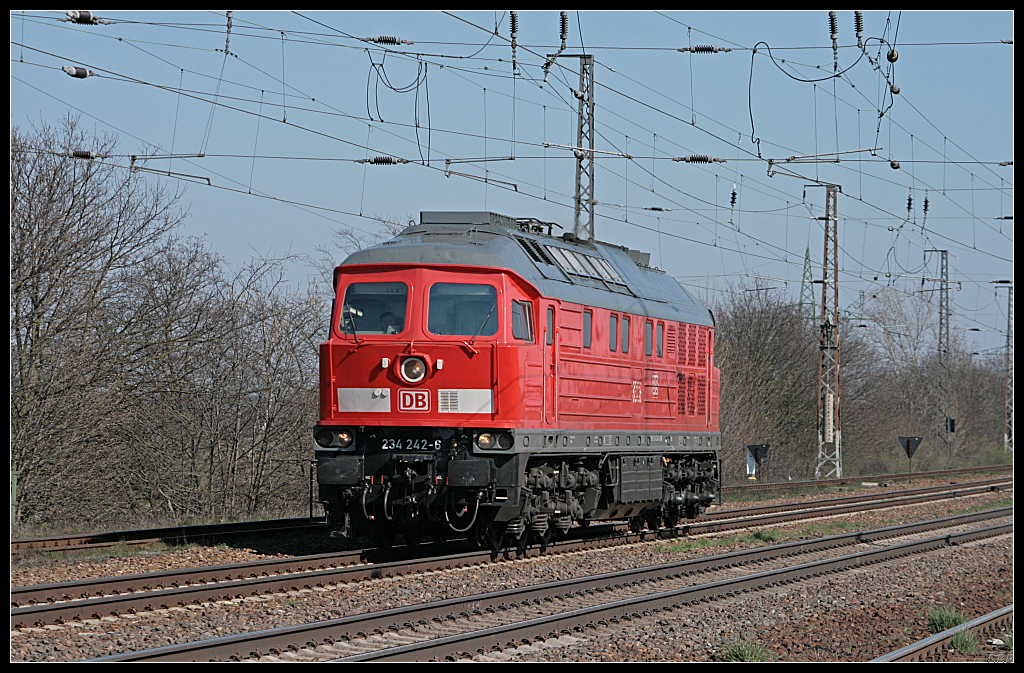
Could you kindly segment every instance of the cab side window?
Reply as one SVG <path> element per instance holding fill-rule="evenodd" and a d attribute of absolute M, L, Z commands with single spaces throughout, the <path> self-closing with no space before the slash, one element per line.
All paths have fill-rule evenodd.
<path fill-rule="evenodd" d="M 514 338 L 529 343 L 534 343 L 534 333 L 532 315 L 532 303 L 528 301 L 512 301 L 511 308 L 512 334 Z"/>

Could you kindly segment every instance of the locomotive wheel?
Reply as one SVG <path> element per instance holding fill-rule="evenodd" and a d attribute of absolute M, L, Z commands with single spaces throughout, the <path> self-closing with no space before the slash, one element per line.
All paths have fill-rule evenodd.
<path fill-rule="evenodd" d="M 394 526 L 390 522 L 386 523 L 377 523 L 372 530 L 372 538 L 375 544 L 381 548 L 390 548 L 394 546 L 396 532 Z"/>
<path fill-rule="evenodd" d="M 642 515 L 629 518 L 628 523 L 629 530 L 634 533 L 640 533 L 644 530 L 645 524 L 645 517 Z"/>
<path fill-rule="evenodd" d="M 480 546 L 491 551 L 500 551 L 503 547 L 503 543 L 505 539 L 505 524 L 492 522 L 489 526 L 479 531 L 477 536 Z"/>
<path fill-rule="evenodd" d="M 526 548 L 530 533 L 528 529 L 524 529 L 519 535 L 514 535 L 506 534 L 505 537 L 507 547 L 516 549 L 521 552 Z"/>
<path fill-rule="evenodd" d="M 534 532 L 534 538 L 536 542 L 540 547 L 542 553 L 544 552 L 554 536 L 555 528 L 551 526 L 549 526 L 544 532 L 540 533 Z"/>
<path fill-rule="evenodd" d="M 422 541 L 423 533 L 421 525 L 410 525 L 403 528 L 403 536 L 408 546 L 418 546 Z"/>

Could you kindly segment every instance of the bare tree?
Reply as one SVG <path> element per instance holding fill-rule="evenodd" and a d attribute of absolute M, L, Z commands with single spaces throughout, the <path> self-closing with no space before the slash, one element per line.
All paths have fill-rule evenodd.
<path fill-rule="evenodd" d="M 155 342 L 142 339 L 136 352 L 156 351 L 159 357 L 145 357 L 137 362 L 137 371 L 145 372 L 149 380 L 136 391 L 137 402 L 119 429 L 118 440 L 133 447 L 121 462 L 128 492 L 137 493 L 147 512 L 185 518 L 218 518 L 250 516 L 271 510 L 304 505 L 309 434 L 317 411 L 317 347 L 315 334 L 321 330 L 322 317 L 315 309 L 321 304 L 305 293 L 283 293 L 279 260 L 256 260 L 228 277 L 223 262 L 192 246 L 171 257 L 177 262 L 139 282 L 141 314 L 152 317 L 142 335 L 173 330 L 180 333 Z"/>
<path fill-rule="evenodd" d="M 721 369 L 721 419 L 727 471 L 732 479 L 742 479 L 747 445 L 768 443 L 772 447 L 763 468 L 766 476 L 775 478 L 806 477 L 814 470 L 815 397 L 817 368 L 816 336 L 800 313 L 800 308 L 781 293 L 768 291 L 744 291 L 740 289 L 727 294 L 724 302 L 716 307 L 717 329 L 716 361 Z"/>
<path fill-rule="evenodd" d="M 319 278 L 326 282 L 328 288 L 332 285 L 334 268 L 347 256 L 353 252 L 382 242 L 395 236 L 408 226 L 417 222 L 411 217 L 407 217 L 405 222 L 392 217 L 378 216 L 372 218 L 380 224 L 377 232 L 368 232 L 349 227 L 332 230 L 331 244 L 318 247 L 315 256 L 310 258 L 309 264 L 317 273 Z"/>
<path fill-rule="evenodd" d="M 179 240 L 172 235 L 181 217 L 175 198 L 131 172 L 98 161 L 71 157 L 84 147 L 99 156 L 112 153 L 113 141 L 89 141 L 70 120 L 62 129 L 12 130 L 11 175 L 11 382 L 11 467 L 20 474 L 16 517 L 32 526 L 80 521 L 130 521 L 141 515 L 202 519 L 251 516 L 306 504 L 309 433 L 317 412 L 317 336 L 327 321 L 324 298 L 312 293 L 285 291 L 282 260 L 256 260 L 235 271 L 198 240 Z"/>
<path fill-rule="evenodd" d="M 938 417 L 939 376 L 941 371 L 937 349 L 938 311 L 925 295 L 890 287 L 875 291 L 861 309 L 863 320 L 855 331 L 863 351 L 862 366 L 851 379 L 858 394 L 844 396 L 844 439 L 847 457 L 853 461 L 853 473 L 874 474 L 907 468 L 907 459 L 897 439 L 901 436 L 919 436 L 924 439 L 914 456 L 914 469 L 939 469 L 948 466 L 949 448 L 938 445 L 936 428 L 946 420 Z M 967 464 L 1000 443 L 1004 372 L 999 364 L 973 358 L 954 331 L 945 358 L 950 377 L 950 416 L 956 419 L 953 448 L 958 461 Z"/>
<path fill-rule="evenodd" d="M 19 474 L 18 513 L 30 502 L 34 514 L 65 505 L 91 491 L 80 486 L 95 479 L 96 452 L 104 449 L 99 439 L 117 416 L 116 396 L 124 383 L 124 368 L 119 365 L 114 342 L 104 336 L 118 321 L 101 310 L 116 295 L 123 275 L 146 263 L 151 250 L 182 218 L 175 196 L 133 173 L 98 160 L 73 158 L 72 152 L 87 151 L 99 156 L 111 154 L 115 145 L 113 139 L 89 139 L 72 119 L 59 128 L 43 127 L 26 132 L 12 127 L 10 165 L 11 225 L 11 468 Z"/>

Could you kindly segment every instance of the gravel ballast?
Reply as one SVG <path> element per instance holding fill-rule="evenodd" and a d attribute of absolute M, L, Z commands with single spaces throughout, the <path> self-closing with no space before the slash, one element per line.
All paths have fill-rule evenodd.
<path fill-rule="evenodd" d="M 764 658 L 794 661 L 865 661 L 930 635 L 926 623 L 929 608 L 950 607 L 973 619 L 1012 602 L 1013 570 L 1012 536 L 1004 536 L 761 592 L 620 622 L 614 629 L 581 632 L 569 638 L 489 656 L 510 661 L 711 661 L 727 659 L 740 643 L 761 647 Z M 657 542 L 364 582 L 301 592 L 54 626 L 11 631 L 11 661 L 77 661 L 112 654 L 332 618 L 407 604 L 721 553 L 759 544 L 730 533 L 714 535 L 719 544 L 707 548 L 682 550 L 677 543 Z M 85 577 L 147 572 L 163 568 L 232 563 L 273 555 L 222 546 L 189 548 L 156 554 L 88 562 L 20 564 L 12 568 L 12 585 L 47 583 Z M 907 521 L 935 518 L 964 510 L 1006 504 L 1007 494 L 995 493 L 943 503 L 865 512 L 838 520 L 846 530 L 879 527 Z M 804 523 L 778 528 L 779 542 L 829 534 Z"/>

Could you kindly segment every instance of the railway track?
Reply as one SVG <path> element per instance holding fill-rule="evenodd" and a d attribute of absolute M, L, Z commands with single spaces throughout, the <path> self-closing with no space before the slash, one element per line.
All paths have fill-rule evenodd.
<path fill-rule="evenodd" d="M 816 512 L 826 516 L 832 511 L 839 514 L 848 512 L 850 507 L 856 505 L 858 510 L 887 507 L 894 502 L 903 505 L 940 499 L 968 496 L 990 491 L 997 491 L 1012 488 L 1012 477 L 1003 477 L 961 484 L 933 486 L 906 490 L 895 493 L 890 492 L 787 503 L 751 507 L 738 510 L 726 510 L 707 513 L 702 521 L 720 522 L 735 518 L 734 512 L 747 521 L 758 514 L 771 515 L 775 517 L 770 522 L 778 522 L 813 517 Z M 725 529 L 739 525 L 722 522 L 719 529 Z M 792 517 L 776 516 L 789 511 L 796 512 Z M 702 524 L 698 523 L 690 527 L 696 528 Z"/>
<path fill-rule="evenodd" d="M 777 524 L 788 521 L 856 513 L 871 508 L 918 504 L 930 499 L 959 497 L 986 492 L 1013 482 L 1004 480 L 942 489 L 920 489 L 881 499 L 876 495 L 818 501 L 770 508 L 760 507 L 721 513 L 722 517 L 667 530 L 632 534 L 621 525 L 591 526 L 581 538 L 562 541 L 548 546 L 494 551 L 466 550 L 429 558 L 430 546 L 392 550 L 362 550 L 226 565 L 92 579 L 56 584 L 11 588 L 11 627 L 16 628 L 76 621 L 292 591 L 307 590 L 342 583 L 447 568 L 485 564 L 509 559 L 619 545 L 646 539 L 666 538 Z"/>
<path fill-rule="evenodd" d="M 65 552 L 99 549 L 127 545 L 141 545 L 159 542 L 170 544 L 183 544 L 192 542 L 216 540 L 242 535 L 303 531 L 330 531 L 324 519 L 320 518 L 297 518 L 162 528 L 133 530 L 60 536 L 13 539 L 11 543 L 11 553 L 31 550 Z"/>
<path fill-rule="evenodd" d="M 959 475 L 968 475 L 991 472 L 1012 471 L 1013 465 L 995 465 L 991 466 L 912 473 L 905 473 L 870 476 L 849 477 L 838 479 L 801 481 L 795 482 L 777 482 L 765 483 L 755 482 L 739 485 L 724 486 L 721 490 L 725 493 L 748 491 L 797 489 L 808 488 L 820 488 L 865 482 L 895 482 L 906 481 L 911 482 L 915 479 L 928 479 L 952 477 Z"/>
<path fill-rule="evenodd" d="M 328 531 L 328 526 L 323 517 L 308 517 L 246 522 L 170 527 L 58 536 L 11 539 L 11 553 L 30 551 L 71 552 L 128 545 L 141 545 L 159 542 L 171 545 L 219 540 L 239 535 Z M 747 484 L 723 487 L 723 493 L 736 493 L 748 491 L 793 489 L 834 486 L 867 481 L 887 482 L 942 477 L 1013 469 L 1008 465 L 919 473 L 797 482 Z"/>
<path fill-rule="evenodd" d="M 1012 523 L 976 526 L 969 530 L 934 536 L 923 531 L 976 524 L 987 519 L 1012 516 L 1012 507 L 968 515 L 827 537 L 617 572 L 458 598 L 337 619 L 106 657 L 93 661 L 178 661 L 258 659 L 304 661 L 415 661 L 470 658 L 479 653 L 517 646 L 531 641 L 583 634 L 610 624 L 799 581 L 829 573 L 843 572 L 911 554 L 918 554 L 982 538 L 1013 533 Z M 842 554 L 836 550 L 859 544 L 869 549 Z M 886 541 L 898 536 L 918 538 L 893 545 Z"/>

